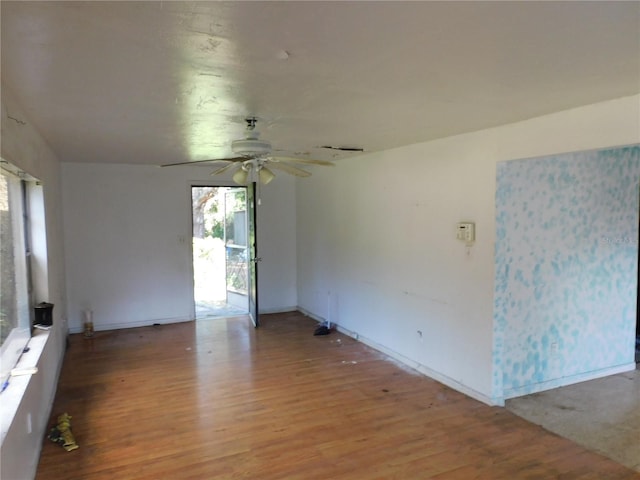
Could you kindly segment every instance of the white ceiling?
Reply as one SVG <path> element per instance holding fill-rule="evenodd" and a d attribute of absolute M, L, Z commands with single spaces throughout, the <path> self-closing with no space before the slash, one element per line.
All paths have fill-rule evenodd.
<path fill-rule="evenodd" d="M 22 2 L 0 1 L 2 79 L 62 161 L 156 164 L 231 156 L 230 141 L 243 136 L 245 115 L 258 115 L 260 132 L 285 154 L 325 159 L 353 156 L 317 146 L 358 146 L 375 151 L 513 122 L 557 111 L 640 92 L 640 2 L 186 2 Z"/>

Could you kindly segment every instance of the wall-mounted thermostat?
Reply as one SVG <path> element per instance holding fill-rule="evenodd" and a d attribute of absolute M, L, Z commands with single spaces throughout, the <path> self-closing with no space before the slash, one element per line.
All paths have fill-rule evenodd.
<path fill-rule="evenodd" d="M 459 240 L 464 241 L 467 245 L 472 244 L 475 240 L 475 224 L 468 222 L 461 222 L 457 224 L 456 238 Z"/>

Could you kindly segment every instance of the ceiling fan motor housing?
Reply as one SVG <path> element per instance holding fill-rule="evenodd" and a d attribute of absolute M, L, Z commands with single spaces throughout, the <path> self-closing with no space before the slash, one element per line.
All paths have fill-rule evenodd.
<path fill-rule="evenodd" d="M 231 146 L 234 153 L 243 156 L 254 157 L 269 154 L 272 150 L 271 143 L 265 140 L 259 139 L 259 133 L 255 128 L 256 118 L 247 119 L 248 124 L 245 138 L 233 141 Z"/>
<path fill-rule="evenodd" d="M 271 153 L 272 148 L 270 142 L 255 138 L 248 138 L 246 139 L 236 140 L 232 142 L 232 150 L 235 154 L 245 156 L 257 156 Z"/>

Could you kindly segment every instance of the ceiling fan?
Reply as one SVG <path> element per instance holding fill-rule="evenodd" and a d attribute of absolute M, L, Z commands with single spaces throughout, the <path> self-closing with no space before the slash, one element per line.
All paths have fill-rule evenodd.
<path fill-rule="evenodd" d="M 242 185 L 258 181 L 263 184 L 267 184 L 275 178 L 275 174 L 272 169 L 277 170 L 300 177 L 309 177 L 312 173 L 292 164 L 294 163 L 314 165 L 331 166 L 336 165 L 329 161 L 276 156 L 272 156 L 272 147 L 270 141 L 259 139 L 259 133 L 256 129 L 257 117 L 249 117 L 245 119 L 247 124 L 245 138 L 232 141 L 231 148 L 236 156 L 231 158 L 199 160 L 195 161 L 174 163 L 161 165 L 163 167 L 201 163 L 226 163 L 223 166 L 213 171 L 210 175 L 220 175 L 235 168 L 236 170 L 232 177 L 235 182 Z"/>

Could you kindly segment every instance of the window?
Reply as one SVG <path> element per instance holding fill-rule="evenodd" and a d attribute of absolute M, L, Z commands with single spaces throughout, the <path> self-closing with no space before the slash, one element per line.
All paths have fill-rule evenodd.
<path fill-rule="evenodd" d="M 0 359 L 0 381 L 4 383 L 23 351 L 31 335 L 31 286 L 29 269 L 31 253 L 29 249 L 30 240 L 29 229 L 28 189 L 30 184 L 36 185 L 28 176 L 3 161 L 0 171 Z"/>

